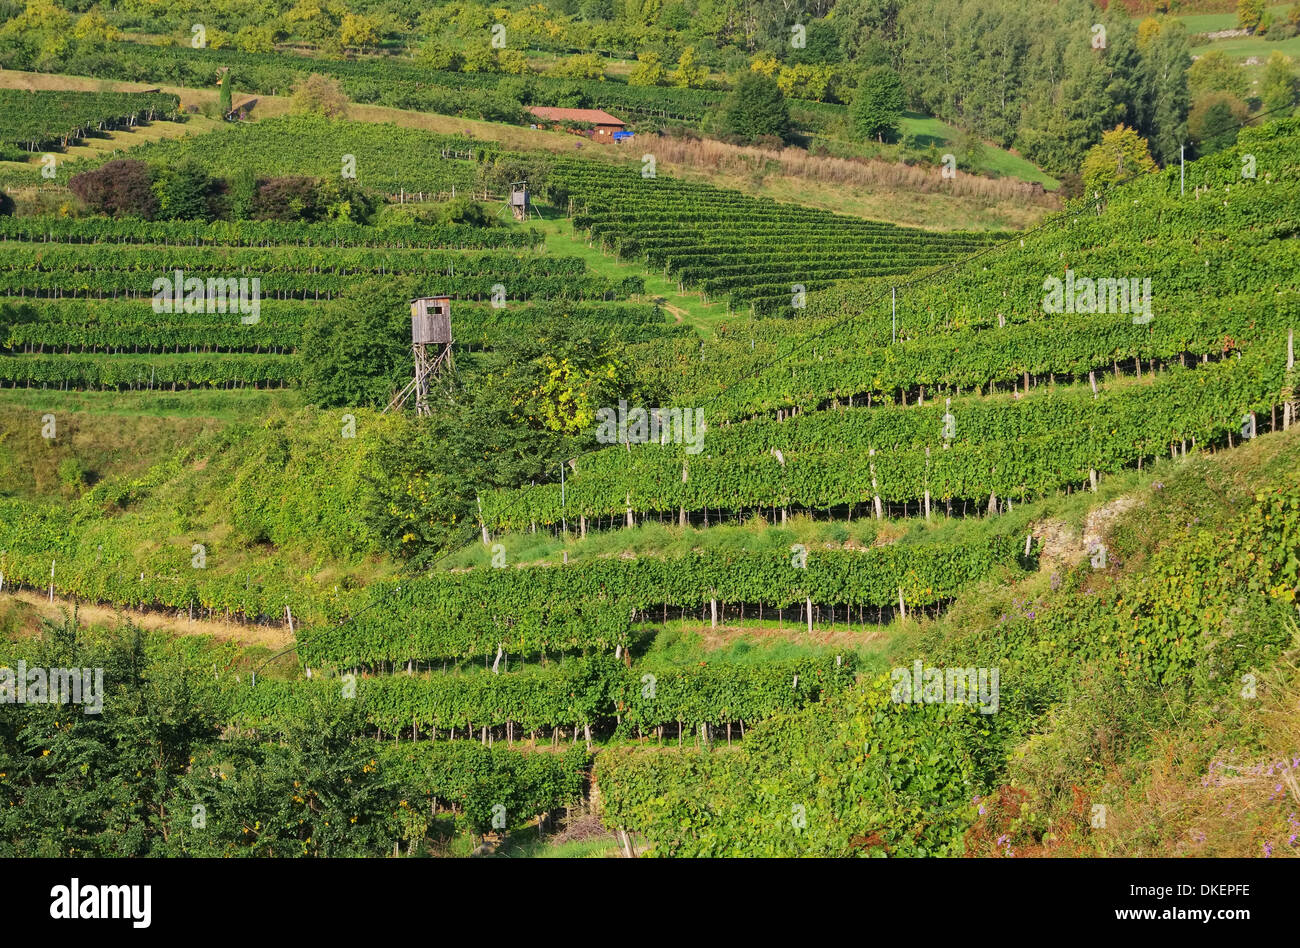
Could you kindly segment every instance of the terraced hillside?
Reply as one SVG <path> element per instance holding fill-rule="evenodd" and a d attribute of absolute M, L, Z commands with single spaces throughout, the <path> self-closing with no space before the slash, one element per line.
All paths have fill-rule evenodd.
<path fill-rule="evenodd" d="M 573 161 L 560 163 L 549 181 L 553 199 L 568 203 L 575 227 L 622 257 L 636 258 L 674 278 L 684 287 L 699 287 L 705 296 L 726 296 L 732 309 L 763 313 L 799 311 L 807 296 L 843 279 L 907 274 L 934 268 L 972 253 L 1006 237 L 996 233 L 932 233 L 749 197 L 698 183 L 658 176 L 649 164 L 632 168 Z"/>
<path fill-rule="evenodd" d="M 179 103 L 176 96 L 162 93 L 109 93 L 32 91 L 0 89 L 0 160 L 22 160 L 22 153 L 67 146 L 89 133 L 156 119 L 174 119 L 179 117 Z"/>
<path fill-rule="evenodd" d="M 0 226 L 4 258 L 0 266 L 6 356 L 0 360 L 0 378 L 10 385 L 92 389 L 150 387 L 174 390 L 193 386 L 291 386 L 299 378 L 295 354 L 306 313 L 367 278 L 400 277 L 468 302 L 463 341 L 481 345 L 527 312 L 492 307 L 494 286 L 507 286 L 510 300 L 557 303 L 624 298 L 640 289 L 634 280 L 616 284 L 590 274 L 580 260 L 546 256 L 536 252 L 541 236 L 522 230 L 402 225 L 380 230 L 347 224 L 15 220 Z M 206 297 L 208 282 L 257 281 L 257 310 L 239 308 L 234 296 L 217 313 L 153 306 L 161 279 L 174 297 L 175 273 L 200 283 L 199 297 Z M 644 308 L 627 313 L 633 321 L 654 324 L 653 311 Z M 180 303 L 198 284 L 183 284 Z"/>
<path fill-rule="evenodd" d="M 613 249 L 755 309 L 721 325 L 714 339 L 640 331 L 653 321 L 619 286 L 566 258 L 543 255 L 527 228 L 248 226 L 43 221 L 8 225 L 0 278 L 8 294 L 4 370 L 20 391 L 0 392 L 0 471 L 60 462 L 61 491 L 0 501 L 0 568 L 9 591 L 127 607 L 182 627 L 192 619 L 289 632 L 286 654 L 181 656 L 211 678 L 213 728 L 236 724 L 256 742 L 230 755 L 329 738 L 421 804 L 404 840 L 415 844 L 444 810 L 478 833 L 519 831 L 598 788 L 602 821 L 658 855 L 954 855 L 1022 847 L 1091 853 L 1134 843 L 1138 801 L 1100 762 L 1141 772 L 1147 729 L 1089 721 L 1092 708 L 1172 728 L 1207 709 L 1250 729 L 1237 696 L 1245 673 L 1290 688 L 1277 657 L 1295 643 L 1300 502 L 1294 482 L 1300 120 L 1244 130 L 1236 147 L 1178 169 L 1123 184 L 1014 239 L 919 233 L 794 209 L 629 171 L 562 162 L 551 184 L 574 198 L 578 222 Z M 269 404 L 166 451 L 144 472 L 84 471 L 59 437 L 37 440 L 43 414 L 74 403 L 61 387 L 158 384 L 160 367 L 207 361 L 203 370 L 172 370 L 180 389 L 224 372 L 234 381 L 292 382 L 303 311 L 375 277 L 416 278 L 455 292 L 485 359 L 424 419 L 353 403 Z M 197 274 L 261 276 L 267 325 L 240 326 L 181 316 L 154 324 L 144 310 L 152 277 L 180 267 Z M 650 413 L 702 411 L 700 438 L 651 439 L 634 424 L 600 436 L 596 411 L 622 401 Z M 1070 788 L 1123 814 L 1110 837 L 1091 833 Z M 184 779 L 231 809 L 215 750 Z M 180 829 L 173 845 L 186 852 L 237 852 L 250 843 Z M 553 330 L 556 305 L 572 318 L 630 334 L 622 344 Z M 960 670 L 971 691 L 934 701 L 922 667 Z M 763 319 L 791 297 L 786 282 L 806 285 L 807 311 Z M 1096 281 L 1133 280 L 1138 293 L 1099 304 Z M 527 306 L 497 314 L 485 301 L 498 281 Z M 1044 302 L 1056 278 L 1071 287 L 1071 313 Z M 1013 812 L 1013 785 L 1032 788 L 1040 809 Z M 1272 800 L 1259 825 L 1274 839 L 1285 817 Z M 1243 154 L 1254 156 L 1257 177 L 1242 178 Z M 98 423 L 71 410 L 72 426 Z"/>

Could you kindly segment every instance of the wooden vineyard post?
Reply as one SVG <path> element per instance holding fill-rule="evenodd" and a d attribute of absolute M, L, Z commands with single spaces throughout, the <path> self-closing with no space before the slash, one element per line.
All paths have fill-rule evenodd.
<path fill-rule="evenodd" d="M 906 611 L 902 586 L 898 587 L 898 598 L 900 617 L 906 620 Z"/>
<path fill-rule="evenodd" d="M 1287 374 L 1284 386 L 1283 431 L 1289 430 L 1295 412 L 1294 393 L 1294 330 L 1289 328 L 1287 343 L 1287 359 L 1286 368 Z"/>
<path fill-rule="evenodd" d="M 875 517 L 878 520 L 882 519 L 882 506 L 878 491 L 878 487 L 875 467 L 874 462 L 870 462 L 869 466 L 871 477 Z M 869 457 L 874 458 L 876 452 L 874 447 L 869 449 Z"/>
<path fill-rule="evenodd" d="M 928 479 L 930 464 L 930 449 L 928 444 L 925 449 L 926 465 L 926 475 L 924 493 L 924 515 L 927 522 L 930 518 L 930 493 Z"/>
<path fill-rule="evenodd" d="M 679 505 L 679 527 L 684 529 L 687 525 L 687 516 L 684 503 Z M 688 466 L 685 461 L 683 464 L 681 480 L 683 484 L 688 483 Z"/>
<path fill-rule="evenodd" d="M 806 598 L 807 622 L 808 635 L 812 635 L 813 631 L 813 617 L 811 596 Z"/>

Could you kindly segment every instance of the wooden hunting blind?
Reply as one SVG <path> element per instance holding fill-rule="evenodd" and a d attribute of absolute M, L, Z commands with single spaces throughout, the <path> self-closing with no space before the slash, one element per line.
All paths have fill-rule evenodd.
<path fill-rule="evenodd" d="M 450 297 L 444 296 L 427 297 L 411 300 L 412 332 L 412 344 L 428 344 L 449 345 L 452 341 L 450 322 Z"/>
<path fill-rule="evenodd" d="M 450 321 L 450 296 L 434 296 L 410 300 L 411 324 L 411 342 L 414 359 L 414 377 L 390 402 L 385 411 L 401 408 L 413 392 L 417 414 L 426 415 L 431 414 L 428 402 L 428 382 L 430 377 L 439 374 L 444 367 L 453 371 L 452 349 L 453 339 Z M 436 354 L 430 352 L 430 347 L 434 347 Z"/>
<path fill-rule="evenodd" d="M 509 202 L 514 217 L 518 220 L 524 220 L 529 217 L 531 210 L 531 196 L 527 186 L 527 182 L 516 182 L 511 184 L 511 192 Z"/>

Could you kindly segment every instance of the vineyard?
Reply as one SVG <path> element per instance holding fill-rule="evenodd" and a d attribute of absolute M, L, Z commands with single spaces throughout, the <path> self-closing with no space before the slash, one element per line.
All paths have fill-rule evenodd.
<path fill-rule="evenodd" d="M 66 147 L 93 132 L 100 132 L 160 119 L 177 120 L 180 114 L 178 96 L 160 93 L 59 92 L 0 89 L 0 146 L 13 146 L 29 153 L 57 147 Z"/>
<path fill-rule="evenodd" d="M 628 325 L 632 340 L 664 336 L 663 318 L 652 304 L 604 305 L 642 291 L 637 277 L 614 281 L 590 274 L 580 259 L 540 254 L 540 235 L 531 229 L 401 224 L 380 228 L 343 223 L 143 221 L 123 219 L 0 218 L 0 346 L 0 386 L 72 389 L 179 389 L 209 387 L 288 387 L 301 377 L 295 355 L 311 309 L 369 278 L 406 278 L 463 301 L 460 345 L 485 349 L 539 315 L 562 316 L 587 327 Z M 210 284 L 231 292 L 216 307 L 175 305 L 169 312 L 153 305 L 159 279 L 172 288 L 178 271 L 197 284 L 201 304 Z M 238 296 L 239 280 L 251 291 L 256 280 L 257 312 Z"/>
<path fill-rule="evenodd" d="M 221 817 L 275 773 L 296 805 L 332 807 L 292 755 L 315 746 L 353 792 L 394 793 L 368 827 L 377 853 L 419 850 L 437 816 L 494 843 L 552 826 L 561 810 L 590 810 L 627 856 L 953 856 L 1010 850 L 1076 855 L 1109 845 L 1087 825 L 1090 802 L 1123 799 L 1156 730 L 1193 715 L 1263 717 L 1236 699 L 1245 675 L 1272 689 L 1278 656 L 1294 646 L 1300 586 L 1295 337 L 1300 319 L 1300 118 L 1243 129 L 1236 146 L 1084 196 L 1025 234 L 926 231 L 846 217 L 598 161 L 549 158 L 544 198 L 571 215 L 576 237 L 509 221 L 478 227 L 383 215 L 376 224 L 0 216 L 0 517 L 0 590 L 31 606 L 130 610 L 134 621 L 190 634 L 130 647 L 201 698 L 215 743 L 181 755 L 185 791 Z M 480 163 L 522 156 L 460 137 L 297 116 L 239 125 L 195 140 L 145 144 L 131 153 L 166 166 L 192 157 L 216 174 L 337 176 L 348 154 L 362 186 L 401 198 L 481 188 Z M 245 88 L 281 91 L 299 72 L 287 56 L 137 46 L 104 54 L 105 68 L 136 80 L 194 81 L 216 63 L 235 64 Z M 406 291 L 452 296 L 456 355 L 422 407 L 385 410 L 393 378 L 410 379 Z M 358 60 L 316 61 L 360 100 L 430 107 L 441 94 L 490 92 L 503 78 Z M 720 93 L 576 81 L 603 107 L 699 118 Z M 183 281 L 258 281 L 258 312 L 152 305 L 179 270 Z M 600 409 L 640 405 L 647 419 L 699 411 L 698 438 L 602 432 Z M 242 820 L 224 838 L 181 826 L 168 843 L 191 855 L 259 852 Z M 681 298 L 645 292 L 660 276 L 731 310 L 696 322 Z M 167 417 L 198 398 L 229 399 L 229 414 L 182 430 Z M 1009 787 L 1042 805 L 999 823 L 988 813 Z M 1089 288 L 1060 313 L 1044 300 L 1054 279 Z M 103 448 L 118 414 L 140 416 L 137 440 Z M 1098 287 L 1121 281 L 1134 292 L 1109 306 Z M 0 659 L 20 659 L 27 642 L 3 638 Z M 936 698 L 922 665 L 948 673 Z M 1283 802 L 1255 805 L 1281 827 Z"/>
<path fill-rule="evenodd" d="M 219 66 L 236 69 L 243 89 L 261 94 L 285 94 L 295 81 L 310 73 L 322 73 L 338 78 L 353 101 L 396 108 L 481 118 L 493 121 L 516 121 L 521 118 L 499 91 L 513 77 L 494 72 L 448 72 L 423 68 L 414 62 L 397 58 L 350 60 L 300 59 L 292 55 L 125 44 L 110 53 L 95 55 L 92 69 L 78 70 L 74 61 L 68 71 L 127 81 L 203 86 Z M 539 105 L 577 89 L 591 107 L 636 117 L 696 123 L 726 95 L 715 90 L 629 85 L 622 81 L 563 78 L 534 75 L 528 78 L 535 85 Z M 801 126 L 816 131 L 843 116 L 844 106 L 795 100 L 791 114 Z"/>
<path fill-rule="evenodd" d="M 182 159 L 194 160 L 214 174 L 231 175 L 246 172 L 260 176 L 301 175 L 334 179 L 345 173 L 361 186 L 396 196 L 402 194 L 450 195 L 454 190 L 469 194 L 475 182 L 475 163 L 496 153 L 495 145 L 454 135 L 441 135 L 400 126 L 334 121 L 320 117 L 295 115 L 245 124 L 185 140 L 161 140 L 130 150 L 131 158 L 170 165 Z"/>
<path fill-rule="evenodd" d="M 553 200 L 570 205 L 575 227 L 619 256 L 641 260 L 687 287 L 698 287 L 705 296 L 725 297 L 733 310 L 749 308 L 760 314 L 802 309 L 806 296 L 841 281 L 872 276 L 903 275 L 932 268 L 985 248 L 1007 235 L 924 232 L 888 224 L 842 217 L 824 211 L 745 196 L 706 185 L 644 173 L 643 169 L 570 161 L 558 167 L 549 184 Z"/>

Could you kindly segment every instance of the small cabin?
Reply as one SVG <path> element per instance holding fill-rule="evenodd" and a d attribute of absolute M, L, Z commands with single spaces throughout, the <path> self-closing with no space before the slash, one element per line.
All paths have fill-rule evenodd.
<path fill-rule="evenodd" d="M 415 299 L 410 302 L 412 322 L 412 343 L 416 345 L 449 345 L 453 342 L 450 325 L 450 296 L 435 296 Z"/>
<path fill-rule="evenodd" d="M 564 123 L 590 125 L 591 129 L 577 129 L 573 133 L 584 135 L 598 141 L 612 142 L 616 133 L 625 132 L 625 122 L 602 110 L 542 107 L 530 107 L 529 112 L 545 123 L 550 123 L 552 127 L 563 128 Z"/>

